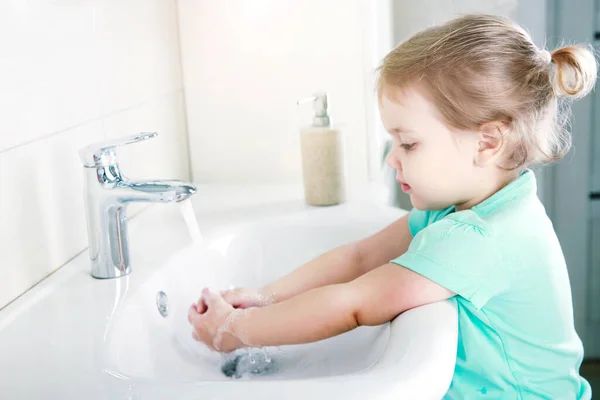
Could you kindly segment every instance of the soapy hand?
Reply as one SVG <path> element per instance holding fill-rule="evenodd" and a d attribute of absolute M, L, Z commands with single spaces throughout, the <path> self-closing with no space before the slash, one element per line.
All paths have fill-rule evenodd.
<path fill-rule="evenodd" d="M 245 345 L 228 330 L 235 310 L 231 305 L 226 302 L 220 294 L 205 288 L 202 292 L 202 296 L 197 303 L 192 304 L 188 311 L 188 320 L 194 329 L 192 335 L 194 339 L 203 343 L 213 350 L 221 352 L 230 352 Z"/>
<path fill-rule="evenodd" d="M 220 291 L 220 293 L 224 300 L 234 308 L 246 309 L 252 307 L 261 307 L 272 304 L 275 302 L 273 294 L 267 295 L 261 291 L 256 289 L 241 287 L 232 289 Z M 207 306 L 202 296 L 198 301 L 197 307 L 200 314 L 205 313 Z"/>
<path fill-rule="evenodd" d="M 220 292 L 224 300 L 235 308 L 239 308 L 244 309 L 252 307 L 261 307 L 272 304 L 275 302 L 273 294 L 268 295 L 259 290 L 257 290 L 250 288 L 239 287 L 234 289 L 222 291 Z"/>

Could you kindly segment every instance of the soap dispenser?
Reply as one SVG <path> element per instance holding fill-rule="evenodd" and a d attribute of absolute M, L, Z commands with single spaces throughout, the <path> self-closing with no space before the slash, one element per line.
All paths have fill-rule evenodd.
<path fill-rule="evenodd" d="M 343 148 L 343 142 L 340 130 L 332 126 L 328 111 L 328 99 L 326 93 L 318 93 L 306 99 L 300 100 L 298 104 L 313 102 L 314 116 L 312 125 L 302 128 L 300 132 L 301 153 L 305 199 L 308 204 L 316 206 L 326 206 L 339 204 L 346 201 L 345 170 Z"/>

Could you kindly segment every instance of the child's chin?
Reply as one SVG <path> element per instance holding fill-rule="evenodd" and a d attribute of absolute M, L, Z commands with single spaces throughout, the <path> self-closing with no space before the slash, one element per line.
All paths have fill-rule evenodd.
<path fill-rule="evenodd" d="M 436 202 L 429 202 L 411 194 L 411 202 L 414 208 L 418 209 L 419 210 L 437 210 L 445 208 L 446 207 L 440 207 L 440 205 L 435 203 Z"/>
<path fill-rule="evenodd" d="M 427 202 L 425 202 L 420 199 L 412 194 L 411 193 L 410 198 L 411 202 L 414 208 L 421 210 L 427 210 L 428 208 Z"/>

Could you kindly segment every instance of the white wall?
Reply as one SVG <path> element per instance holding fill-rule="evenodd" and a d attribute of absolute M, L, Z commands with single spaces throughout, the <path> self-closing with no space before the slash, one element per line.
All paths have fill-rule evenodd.
<path fill-rule="evenodd" d="M 87 247 L 82 185 L 82 168 L 76 152 L 89 143 L 149 130 L 160 132 L 159 138 L 123 150 L 120 154 L 124 173 L 133 177 L 189 178 L 185 119 L 178 45 L 177 14 L 174 0 L 36 0 L 30 1 L 10 0 L 0 2 L 0 274 L 0 308 Z"/>
<path fill-rule="evenodd" d="M 519 4 L 529 1 L 529 0 L 520 1 L 516 0 L 448 0 L 444 1 L 434 0 L 420 0 L 417 2 L 410 0 L 393 0 L 394 12 L 394 36 L 397 43 L 405 40 L 419 31 L 430 26 L 443 23 L 450 19 L 458 16 L 462 14 L 475 13 L 482 13 L 498 15 L 502 15 L 514 18 L 518 11 Z"/>
<path fill-rule="evenodd" d="M 389 2 L 362 0 L 301 0 L 291 1 L 269 0 L 232 0 L 216 2 L 209 0 L 178 0 L 179 7 L 183 70 L 185 86 L 192 171 L 195 182 L 252 183 L 300 183 L 302 179 L 299 139 L 299 127 L 311 123 L 312 106 L 308 105 L 300 111 L 295 102 L 317 91 L 329 92 L 333 122 L 342 124 L 345 138 L 347 169 L 350 186 L 369 180 L 369 149 L 377 145 L 369 142 L 369 132 L 376 124 L 373 118 L 375 99 L 373 69 L 385 52 L 389 50 L 391 31 Z"/>

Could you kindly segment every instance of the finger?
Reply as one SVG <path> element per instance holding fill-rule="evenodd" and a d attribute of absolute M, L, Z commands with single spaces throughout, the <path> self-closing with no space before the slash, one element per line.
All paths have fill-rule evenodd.
<path fill-rule="evenodd" d="M 206 312 L 207 310 L 207 306 L 205 301 L 202 295 L 198 298 L 198 299 L 196 303 L 196 308 L 198 313 L 202 314 Z"/>
<path fill-rule="evenodd" d="M 235 292 L 231 291 L 222 291 L 220 293 L 224 301 L 233 306 L 234 307 L 238 306 L 240 302 L 239 300 L 239 296 L 237 296 Z"/>
<path fill-rule="evenodd" d="M 212 346 L 213 342 L 213 336 L 210 331 L 206 325 L 206 320 L 202 319 L 202 315 L 196 314 L 193 319 L 193 325 L 192 323 L 193 328 L 192 337 L 193 339 L 200 342 L 204 344 L 212 350 L 214 350 Z"/>
<path fill-rule="evenodd" d="M 198 302 L 196 306 L 197 306 L 197 312 L 200 314 L 204 314 L 207 310 L 207 306 L 205 301 L 202 297 Z"/>
<path fill-rule="evenodd" d="M 196 304 L 192 304 L 188 310 L 188 321 L 191 325 L 192 323 L 192 318 L 193 314 L 197 313 Z"/>
<path fill-rule="evenodd" d="M 190 309 L 188 313 L 188 319 L 189 323 L 196 327 L 197 323 L 203 320 L 204 314 L 200 314 L 195 311 L 191 306 Z"/>
<path fill-rule="evenodd" d="M 225 292 L 222 296 L 224 301 L 229 304 L 234 308 L 246 308 L 251 306 L 251 302 L 247 295 L 243 292 L 239 290 L 230 290 Z"/>
<path fill-rule="evenodd" d="M 228 304 L 219 293 L 211 291 L 210 289 L 206 288 L 202 291 L 203 298 L 206 303 L 207 307 L 210 307 L 229 306 L 229 302 Z"/>

